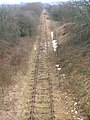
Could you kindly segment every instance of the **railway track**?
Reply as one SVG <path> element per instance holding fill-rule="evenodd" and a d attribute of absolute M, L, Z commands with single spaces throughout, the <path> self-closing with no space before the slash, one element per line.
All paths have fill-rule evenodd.
<path fill-rule="evenodd" d="M 47 36 L 46 19 L 44 12 L 42 15 L 40 28 L 40 34 L 38 42 L 36 54 L 36 58 L 34 62 L 35 62 L 35 69 L 31 72 L 33 77 L 32 78 L 29 86 L 30 88 L 29 87 L 30 92 L 30 96 L 29 100 L 30 99 L 29 103 L 30 105 L 29 110 L 30 108 L 30 117 L 28 117 L 28 120 L 53 120 L 55 119 L 54 112 L 53 95 L 52 85 L 52 81 L 50 77 L 48 63 L 47 57 L 48 51 L 48 45 Z"/>
<path fill-rule="evenodd" d="M 68 101 L 63 97 L 65 96 L 64 94 L 59 92 L 58 90 L 59 78 L 57 71 L 56 71 L 54 66 L 53 65 L 50 69 L 51 63 L 50 65 L 51 60 L 50 60 L 48 55 L 49 55 L 50 50 L 53 50 L 52 45 L 52 39 L 50 42 L 50 35 L 47 21 L 46 17 L 47 16 L 43 13 L 41 17 L 40 26 L 40 33 L 39 38 L 35 44 L 35 50 L 33 50 L 32 59 L 30 63 L 29 64 L 29 71 L 31 67 L 31 71 L 27 73 L 30 77 L 27 90 L 28 91 L 27 94 L 28 99 L 27 102 L 24 103 L 27 104 L 23 112 L 21 113 L 25 113 L 22 116 L 23 119 L 21 120 L 58 120 L 62 119 L 63 120 L 68 120 L 66 119 L 71 118 L 70 116 L 70 114 L 68 118 L 67 113 L 69 114 L 69 113 L 67 108 L 66 110 L 66 105 L 63 103 Z M 62 102 L 62 103 L 59 102 L 63 101 Z M 61 107 L 62 109 L 62 110 L 60 109 Z M 53 71 L 54 69 L 54 73 Z"/>

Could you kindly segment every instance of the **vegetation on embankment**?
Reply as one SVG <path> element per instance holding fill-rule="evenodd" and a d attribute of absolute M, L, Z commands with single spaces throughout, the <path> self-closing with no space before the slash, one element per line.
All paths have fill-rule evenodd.
<path fill-rule="evenodd" d="M 29 55 L 32 48 L 33 44 L 35 41 L 35 37 L 37 37 L 38 31 L 38 27 L 41 13 L 43 9 L 43 7 L 41 3 L 30 3 L 32 4 L 16 5 L 0 5 L 0 96 L 3 96 L 5 87 L 12 84 L 13 83 L 12 76 L 16 75 L 18 71 L 19 70 L 21 70 L 25 75 L 27 67 L 28 55 Z M 1 105 L 1 100 L 0 103 Z M 3 99 L 4 101 L 4 98 Z"/>
<path fill-rule="evenodd" d="M 81 115 L 87 117 L 87 120 L 89 120 L 90 118 L 90 29 L 89 25 L 90 21 L 90 16 L 89 9 L 90 11 L 89 2 L 85 1 L 81 1 L 77 2 L 78 1 L 73 2 L 75 1 L 71 2 L 62 3 L 59 5 L 50 6 L 48 9 L 50 14 L 52 18 L 55 22 L 56 26 L 55 32 L 55 36 L 58 40 L 59 47 L 57 48 L 56 55 L 57 53 L 56 63 L 59 63 L 61 68 L 60 74 L 66 74 L 66 80 L 64 80 L 64 90 L 71 94 L 77 95 L 79 107 L 81 111 L 80 110 Z M 55 28 L 55 25 L 54 26 Z"/>

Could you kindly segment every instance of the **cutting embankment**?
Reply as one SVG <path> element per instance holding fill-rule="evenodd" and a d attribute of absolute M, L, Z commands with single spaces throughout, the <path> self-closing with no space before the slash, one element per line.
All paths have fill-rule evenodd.
<path fill-rule="evenodd" d="M 63 75 L 65 79 L 63 81 L 62 78 L 59 82 L 59 89 L 62 89 L 62 83 L 63 85 L 63 90 L 75 97 L 77 104 L 78 108 L 77 109 L 79 112 L 79 114 L 87 119 L 87 120 L 90 119 L 90 40 L 89 31 L 90 31 L 88 26 L 84 24 L 81 24 L 81 25 L 74 22 L 75 23 L 69 22 L 71 23 L 66 23 L 62 25 L 61 25 L 57 22 L 54 21 L 53 20 L 51 29 L 54 29 L 53 34 L 54 32 L 54 40 L 58 41 L 57 42 L 57 48 L 54 54 L 52 53 L 51 52 L 52 60 L 54 57 L 54 63 L 58 65 L 57 66 L 59 65 L 60 69 L 60 76 L 62 76 Z"/>

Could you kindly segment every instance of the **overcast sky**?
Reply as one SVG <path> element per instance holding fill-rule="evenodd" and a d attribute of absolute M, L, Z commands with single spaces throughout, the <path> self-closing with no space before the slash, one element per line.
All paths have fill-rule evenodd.
<path fill-rule="evenodd" d="M 65 0 L 0 0 L 0 4 L 17 4 L 23 2 L 27 2 L 25 3 L 30 2 L 41 2 L 46 3 L 55 2 L 59 1 L 57 2 L 62 1 L 67 1 Z"/>

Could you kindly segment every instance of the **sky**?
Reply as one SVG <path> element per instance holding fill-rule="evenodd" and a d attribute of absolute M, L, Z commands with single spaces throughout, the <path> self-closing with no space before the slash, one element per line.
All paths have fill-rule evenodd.
<path fill-rule="evenodd" d="M 33 2 L 38 2 L 47 3 L 55 2 L 59 1 L 57 2 L 62 1 L 67 1 L 65 0 L 0 0 L 0 4 L 18 4 L 22 2 L 26 3 Z"/>

